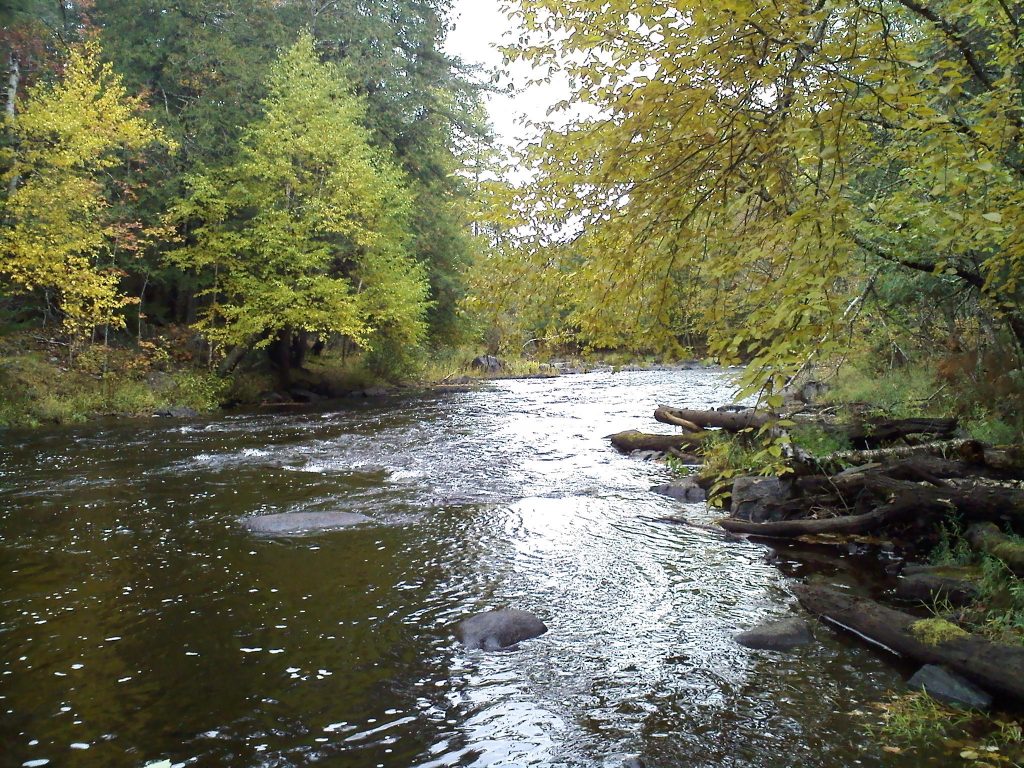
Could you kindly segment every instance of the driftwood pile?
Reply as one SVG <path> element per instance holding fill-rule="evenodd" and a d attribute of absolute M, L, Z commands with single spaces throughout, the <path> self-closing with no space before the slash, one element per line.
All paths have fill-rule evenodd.
<path fill-rule="evenodd" d="M 817 458 L 793 448 L 787 457 L 791 473 L 780 479 L 764 480 L 772 492 L 732 505 L 732 515 L 719 523 L 729 533 L 768 539 L 813 542 L 869 541 L 897 543 L 905 555 L 923 554 L 933 546 L 943 523 L 954 522 L 974 550 L 1000 559 L 1015 576 L 1024 577 L 1024 545 L 1008 533 L 1024 534 L 1024 448 L 995 448 L 974 440 L 956 439 L 958 425 L 954 419 L 868 419 L 848 424 L 812 422 L 823 431 L 845 438 L 854 449 Z M 941 664 L 999 696 L 1024 703 L 1024 647 L 1001 644 L 948 625 L 953 631 L 943 637 L 922 637 L 916 629 L 923 619 L 866 597 L 857 597 L 828 587 L 800 585 L 793 590 L 806 610 L 875 644 L 925 664 Z M 681 428 L 678 435 L 651 435 L 633 431 L 611 436 L 611 442 L 622 452 L 642 450 L 672 454 L 696 465 L 705 442 L 718 431 L 780 433 L 779 415 L 751 409 L 693 410 L 662 407 L 655 412 L 656 421 Z M 761 480 L 743 479 L 733 486 L 733 502 Z M 935 583 L 950 592 L 950 579 L 936 578 Z"/>
<path fill-rule="evenodd" d="M 1014 571 L 1024 572 L 1024 559 L 1011 553 L 1001 529 L 1009 525 L 1024 529 L 1024 452 L 990 447 L 977 441 L 952 439 L 958 427 L 955 419 L 864 420 L 849 424 L 817 423 L 823 430 L 844 436 L 854 449 L 815 459 L 797 450 L 790 457 L 791 474 L 783 480 L 784 493 L 761 499 L 755 513 L 723 520 L 721 525 L 730 532 L 768 538 L 795 538 L 825 535 L 860 535 L 884 533 L 899 528 L 931 528 L 952 514 L 971 529 L 968 539 L 979 548 L 992 554 L 1002 550 Z M 631 431 L 610 436 L 611 443 L 622 452 L 656 451 L 700 462 L 699 453 L 716 430 L 731 432 L 772 429 L 779 416 L 756 410 L 693 410 L 659 407 L 654 414 L 657 421 L 682 428 L 680 434 L 649 434 Z"/>

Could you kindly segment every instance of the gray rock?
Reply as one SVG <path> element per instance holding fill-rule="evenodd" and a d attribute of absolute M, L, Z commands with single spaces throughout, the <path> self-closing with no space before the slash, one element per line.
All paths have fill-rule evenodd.
<path fill-rule="evenodd" d="M 242 525 L 252 533 L 268 535 L 292 535 L 344 528 L 371 522 L 370 518 L 357 513 L 339 512 L 303 512 L 301 513 L 282 513 L 249 517 L 242 520 Z"/>
<path fill-rule="evenodd" d="M 327 399 L 322 395 L 307 389 L 299 388 L 294 388 L 289 390 L 289 393 L 296 401 L 310 403 L 320 402 Z"/>
<path fill-rule="evenodd" d="M 626 758 L 625 758 L 621 764 L 621 768 L 646 768 L 646 764 L 639 756 L 631 756 Z"/>
<path fill-rule="evenodd" d="M 652 461 L 660 459 L 663 455 L 661 452 L 653 450 L 648 450 L 646 451 L 635 451 L 631 453 L 631 458 L 637 459 L 643 461 Z"/>
<path fill-rule="evenodd" d="M 800 646 L 811 643 L 814 639 L 810 629 L 806 622 L 797 618 L 789 618 L 764 624 L 739 634 L 734 637 L 735 642 L 746 647 L 755 649 L 781 651 L 788 651 Z"/>
<path fill-rule="evenodd" d="M 731 516 L 738 519 L 754 522 L 768 522 L 773 520 L 773 505 L 786 501 L 790 496 L 788 485 L 776 477 L 737 477 L 733 483 L 731 499 Z"/>
<path fill-rule="evenodd" d="M 681 478 L 670 483 L 653 487 L 649 490 L 686 503 L 696 503 L 706 501 L 706 492 L 691 478 Z"/>
<path fill-rule="evenodd" d="M 547 627 L 538 617 L 531 613 L 515 609 L 500 609 L 474 615 L 458 624 L 454 633 L 468 649 L 498 650 L 541 635 L 547 632 Z"/>
<path fill-rule="evenodd" d="M 190 418 L 198 416 L 198 412 L 191 408 L 185 407 L 175 406 L 158 411 L 153 414 L 155 417 L 172 418 Z"/>
<path fill-rule="evenodd" d="M 471 365 L 474 369 L 481 370 L 488 373 L 497 373 L 505 369 L 505 363 L 499 358 L 492 355 L 483 355 L 477 357 L 472 360 Z"/>
<path fill-rule="evenodd" d="M 908 682 L 908 687 L 914 690 L 922 690 L 935 699 L 954 705 L 983 710 L 989 708 L 992 703 L 992 697 L 972 683 L 939 665 L 925 665 Z"/>
<path fill-rule="evenodd" d="M 807 404 L 813 403 L 829 390 L 829 385 L 823 382 L 814 380 L 809 380 L 798 386 L 791 384 L 784 389 L 782 393 L 786 401 Z"/>

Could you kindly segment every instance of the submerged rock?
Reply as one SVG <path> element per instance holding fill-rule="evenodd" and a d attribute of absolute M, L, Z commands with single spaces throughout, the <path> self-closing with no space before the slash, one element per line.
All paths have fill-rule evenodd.
<path fill-rule="evenodd" d="M 733 639 L 739 644 L 752 649 L 783 651 L 788 651 L 800 646 L 811 643 L 814 639 L 810 629 L 806 622 L 797 618 L 789 618 L 767 623 L 736 635 Z"/>
<path fill-rule="evenodd" d="M 908 687 L 914 690 L 922 690 L 931 697 L 949 704 L 977 709 L 988 709 L 992 703 L 992 697 L 969 681 L 939 665 L 924 665 L 908 682 Z"/>
<path fill-rule="evenodd" d="M 189 407 L 179 406 L 175 406 L 157 411 L 153 414 L 155 417 L 170 418 L 193 418 L 199 415 L 197 411 Z"/>
<path fill-rule="evenodd" d="M 539 636 L 547 632 L 548 628 L 538 617 L 529 612 L 515 609 L 499 609 L 475 615 L 459 623 L 456 628 L 455 633 L 459 640 L 469 649 L 497 650 L 512 646 L 519 642 Z"/>
<path fill-rule="evenodd" d="M 326 397 L 309 389 L 296 387 L 289 390 L 289 393 L 294 400 L 298 402 L 309 403 L 314 403 L 321 402 L 327 399 Z"/>
<path fill-rule="evenodd" d="M 654 486 L 650 490 L 653 492 L 658 493 L 683 502 L 692 503 L 702 502 L 706 500 L 706 493 L 704 489 L 698 485 L 696 481 L 691 478 L 682 478 L 667 484 Z"/>
<path fill-rule="evenodd" d="M 369 517 L 357 513 L 339 512 L 303 512 L 301 513 L 282 513 L 249 517 L 242 520 L 242 525 L 252 533 L 271 535 L 290 535 L 351 527 L 372 521 Z"/>

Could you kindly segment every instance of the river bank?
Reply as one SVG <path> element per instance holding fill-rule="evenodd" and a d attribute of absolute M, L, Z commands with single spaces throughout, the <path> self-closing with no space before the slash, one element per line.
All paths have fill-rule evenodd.
<path fill-rule="evenodd" d="M 593 372 L 622 372 L 646 370 L 685 370 L 703 365 L 698 362 L 666 363 L 614 357 L 527 359 L 500 358 L 467 350 L 446 350 L 421 366 L 414 374 L 396 380 L 368 369 L 359 358 L 333 354 L 307 357 L 306 366 L 291 370 L 285 384 L 264 358 L 257 356 L 225 377 L 219 375 L 202 359 L 202 345 L 189 335 L 173 336 L 159 343 L 134 343 L 86 346 L 71 360 L 69 347 L 60 339 L 23 333 L 0 337 L 0 386 L 6 395 L 0 400 L 0 428 L 77 424 L 97 419 L 157 417 L 187 418 L 216 412 L 264 407 L 278 408 L 373 398 L 413 391 L 451 390 L 493 380 L 544 378 Z"/>
<path fill-rule="evenodd" d="M 678 427 L 676 434 L 628 431 L 610 436 L 610 442 L 621 452 L 648 459 L 664 457 L 682 473 L 678 479 L 653 490 L 684 502 L 700 501 L 707 491 L 712 504 L 729 514 L 715 526 L 769 547 L 773 561 L 786 564 L 793 577 L 792 560 L 803 561 L 809 549 L 819 565 L 858 552 L 858 568 L 845 570 L 842 580 L 805 578 L 793 591 L 808 614 L 924 667 L 908 680 L 909 689 L 929 691 L 933 701 L 920 716 L 923 728 L 935 734 L 961 726 L 991 736 L 1007 716 L 979 714 L 993 705 L 1018 712 L 1024 701 L 1024 571 L 1024 446 L 995 446 L 970 438 L 953 418 L 884 418 L 849 405 L 813 403 L 823 388 L 813 383 L 792 392 L 786 407 L 769 410 L 729 407 L 718 410 L 692 410 L 660 406 L 653 415 L 658 422 Z M 1024 756 L 1024 740 L 1003 744 L 1017 760 Z M 970 717 L 936 702 L 974 709 Z M 893 702 L 918 701 L 919 694 L 902 694 Z"/>

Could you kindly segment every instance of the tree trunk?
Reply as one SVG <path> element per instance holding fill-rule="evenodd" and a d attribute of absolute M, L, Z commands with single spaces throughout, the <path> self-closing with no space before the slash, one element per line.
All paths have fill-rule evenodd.
<path fill-rule="evenodd" d="M 915 435 L 928 435 L 943 439 L 952 437 L 958 426 L 957 419 L 919 418 L 893 420 L 876 420 L 852 424 L 845 428 L 846 433 L 854 447 L 870 449 L 876 448 L 899 439 Z"/>
<path fill-rule="evenodd" d="M 812 461 L 815 469 L 822 468 L 890 462 L 922 456 L 949 457 L 954 456 L 973 463 L 984 463 L 984 445 L 974 440 L 953 440 L 932 442 L 914 446 L 901 446 L 881 449 L 845 451 L 833 453 Z"/>
<path fill-rule="evenodd" d="M 864 489 L 883 496 L 890 496 L 897 500 L 917 501 L 922 504 L 934 502 L 951 503 L 960 514 L 970 521 L 993 522 L 1009 521 L 1024 525 L 1024 491 L 998 486 L 977 485 L 965 488 L 939 488 L 924 486 L 912 482 L 897 480 L 881 475 L 870 474 L 863 479 Z"/>
<path fill-rule="evenodd" d="M 653 416 L 660 422 L 679 426 L 680 421 L 691 423 L 700 429 L 709 428 L 719 428 L 732 432 L 738 432 L 749 428 L 757 429 L 773 421 L 776 417 L 752 409 L 738 412 L 711 410 L 702 411 L 696 410 L 678 409 L 660 405 Z"/>
<path fill-rule="evenodd" d="M 8 81 L 7 96 L 5 108 L 5 113 L 8 120 L 13 120 L 16 115 L 16 107 L 17 95 L 20 83 L 20 62 L 16 53 L 11 51 L 8 56 Z"/>
<path fill-rule="evenodd" d="M 1019 702 L 1024 700 L 1024 647 L 1006 645 L 968 634 L 952 636 L 933 644 L 922 640 L 914 631 L 919 618 L 884 606 L 872 600 L 852 596 L 830 588 L 798 584 L 793 590 L 801 604 L 810 612 L 889 651 L 924 664 L 941 664 L 965 676 L 987 690 Z"/>
<path fill-rule="evenodd" d="M 672 435 L 646 434 L 635 430 L 631 430 L 609 436 L 614 447 L 624 453 L 646 450 L 665 452 L 671 449 L 692 449 L 702 445 L 704 434 L 682 434 Z"/>
<path fill-rule="evenodd" d="M 291 386 L 291 372 L 292 350 L 291 345 L 292 331 L 289 326 L 278 331 L 276 339 L 269 345 L 268 352 L 271 360 L 277 371 L 279 384 L 282 390 L 287 391 Z"/>
<path fill-rule="evenodd" d="M 921 501 L 910 498 L 904 498 L 864 514 L 818 519 L 756 523 L 735 519 L 724 519 L 719 522 L 722 528 L 732 533 L 745 534 L 766 538 L 797 538 L 803 536 L 826 535 L 859 535 L 871 533 L 895 525 L 913 522 L 918 524 L 928 522 L 955 510 L 951 504 L 933 500 Z"/>
<path fill-rule="evenodd" d="M 12 50 L 8 56 L 8 81 L 7 96 L 5 108 L 6 121 L 8 125 L 8 131 L 12 131 L 16 113 L 17 96 L 21 78 L 20 63 L 17 53 Z M 19 174 L 13 174 L 8 183 L 8 197 L 15 192 L 20 182 Z"/>
<path fill-rule="evenodd" d="M 221 376 L 226 376 L 230 374 L 259 341 L 261 341 L 268 336 L 268 332 L 264 332 L 259 334 L 252 334 L 244 343 L 234 346 L 218 367 L 217 373 Z"/>

